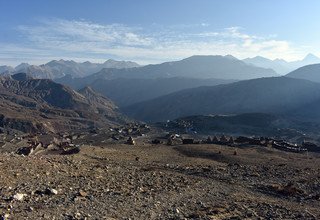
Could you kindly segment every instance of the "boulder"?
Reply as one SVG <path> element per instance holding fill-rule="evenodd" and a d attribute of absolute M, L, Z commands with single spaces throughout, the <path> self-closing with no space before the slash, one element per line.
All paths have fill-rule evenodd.
<path fill-rule="evenodd" d="M 135 145 L 135 142 L 131 136 L 130 136 L 127 141 L 126 143 L 130 145 Z"/>

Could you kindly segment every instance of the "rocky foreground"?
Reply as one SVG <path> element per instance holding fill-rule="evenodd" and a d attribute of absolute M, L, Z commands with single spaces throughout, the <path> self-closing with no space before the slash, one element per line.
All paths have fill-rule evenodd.
<path fill-rule="evenodd" d="M 144 140 L 138 140 L 135 146 L 120 144 L 112 144 L 104 146 L 82 146 L 79 154 L 69 155 L 52 155 L 22 156 L 11 153 L 0 153 L 0 214 L 3 219 L 320 219 L 320 154 L 301 154 L 285 152 L 265 147 L 250 147 L 242 148 L 214 145 L 181 145 L 169 146 L 160 144 L 153 145 Z"/>

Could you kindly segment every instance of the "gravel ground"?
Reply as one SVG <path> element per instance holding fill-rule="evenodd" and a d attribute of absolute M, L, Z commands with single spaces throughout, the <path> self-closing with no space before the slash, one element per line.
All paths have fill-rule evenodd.
<path fill-rule="evenodd" d="M 31 156 L 27 157 L 5 153 L 0 153 L 0 213 L 3 219 L 320 219 L 320 154 L 299 154 L 283 152 L 273 149 L 260 147 L 240 148 L 212 145 L 178 145 L 174 146 L 158 145 L 152 145 L 139 141 L 136 146 L 117 144 L 102 146 L 83 146 L 78 154 L 65 156 L 53 155 Z"/>

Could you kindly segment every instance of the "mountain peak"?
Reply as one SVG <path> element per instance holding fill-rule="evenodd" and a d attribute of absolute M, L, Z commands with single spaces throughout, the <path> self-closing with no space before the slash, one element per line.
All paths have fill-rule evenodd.
<path fill-rule="evenodd" d="M 306 62 L 310 62 L 319 63 L 320 62 L 320 58 L 311 53 L 310 53 L 309 54 L 308 53 L 304 59 L 302 60 Z"/>
<path fill-rule="evenodd" d="M 107 60 L 103 63 L 113 62 L 117 61 L 113 59 L 109 59 Z"/>
<path fill-rule="evenodd" d="M 217 55 L 194 55 L 189 57 L 188 57 L 181 60 L 182 61 L 197 61 L 206 62 L 211 60 L 220 59 L 218 58 L 222 59 L 227 58 L 227 56 Z M 177 61 L 172 61 L 175 62 Z M 177 62 L 179 62 L 178 60 Z"/>
<path fill-rule="evenodd" d="M 232 55 L 229 54 L 223 57 L 234 60 L 239 60 L 237 58 Z"/>
<path fill-rule="evenodd" d="M 194 55 L 184 59 L 182 60 L 211 60 L 219 58 L 225 58 L 233 60 L 238 60 L 237 58 L 229 54 L 224 56 L 222 55 Z"/>
<path fill-rule="evenodd" d="M 260 61 L 264 61 L 268 62 L 271 61 L 271 60 L 262 56 L 254 56 L 256 57 L 252 58 L 252 60 Z"/>
<path fill-rule="evenodd" d="M 17 71 L 19 71 L 19 70 L 27 68 L 27 67 L 31 65 L 27 63 L 22 63 L 18 65 L 15 67 L 16 72 Z"/>
<path fill-rule="evenodd" d="M 85 86 L 85 87 L 79 90 L 78 92 L 81 94 L 86 94 L 84 93 L 91 94 L 96 94 L 96 92 L 89 86 Z"/>

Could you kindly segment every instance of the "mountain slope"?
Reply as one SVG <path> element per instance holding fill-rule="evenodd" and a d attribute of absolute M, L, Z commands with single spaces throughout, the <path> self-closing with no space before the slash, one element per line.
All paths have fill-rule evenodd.
<path fill-rule="evenodd" d="M 78 91 L 81 94 L 86 98 L 91 108 L 95 108 L 96 109 L 96 113 L 98 113 L 110 116 L 114 116 L 114 112 L 117 107 L 111 100 L 93 90 L 93 89 L 89 87 L 86 87 Z"/>
<path fill-rule="evenodd" d="M 0 74 L 9 73 L 15 70 L 14 69 L 13 67 L 4 65 L 5 66 L 0 66 Z"/>
<path fill-rule="evenodd" d="M 319 84 L 308 81 L 283 77 L 275 77 L 271 78 L 265 78 L 243 81 L 225 85 L 221 85 L 210 87 L 203 87 L 185 90 L 160 97 L 159 98 L 129 106 L 122 110 L 132 117 L 142 120 L 149 121 L 163 121 L 180 117 L 192 115 L 253 113 L 257 112 L 264 113 L 271 113 L 282 114 L 317 101 L 320 97 L 320 88 Z"/>
<path fill-rule="evenodd" d="M 171 78 L 147 79 L 137 79 L 119 78 L 107 80 L 105 79 L 98 79 L 93 82 L 86 83 L 82 78 L 73 79 L 69 78 L 70 79 L 64 78 L 56 81 L 60 83 L 64 83 L 69 86 L 75 89 L 84 88 L 82 87 L 88 86 L 92 88 L 96 91 L 108 97 L 114 101 L 119 107 L 127 106 L 136 103 L 148 100 L 164 95 L 181 90 L 191 88 L 202 86 L 210 86 L 234 82 L 233 80 L 209 79 L 198 79 L 178 77 Z"/>
<path fill-rule="evenodd" d="M 315 82 L 320 82 L 320 64 L 314 64 L 312 65 L 308 65 L 300 68 L 294 71 L 293 71 L 286 75 L 288 77 L 294 78 L 301 79 L 309 80 Z"/>
<path fill-rule="evenodd" d="M 100 126 L 107 126 L 118 122 L 123 119 L 122 115 L 118 112 L 117 107 L 109 100 L 91 91 L 90 101 L 86 93 L 81 94 L 67 87 L 49 80 L 37 79 L 33 79 L 26 74 L 17 74 L 12 76 L 0 77 L 0 127 L 6 127 L 27 132 L 48 131 L 54 132 L 75 129 L 79 129 Z"/>

